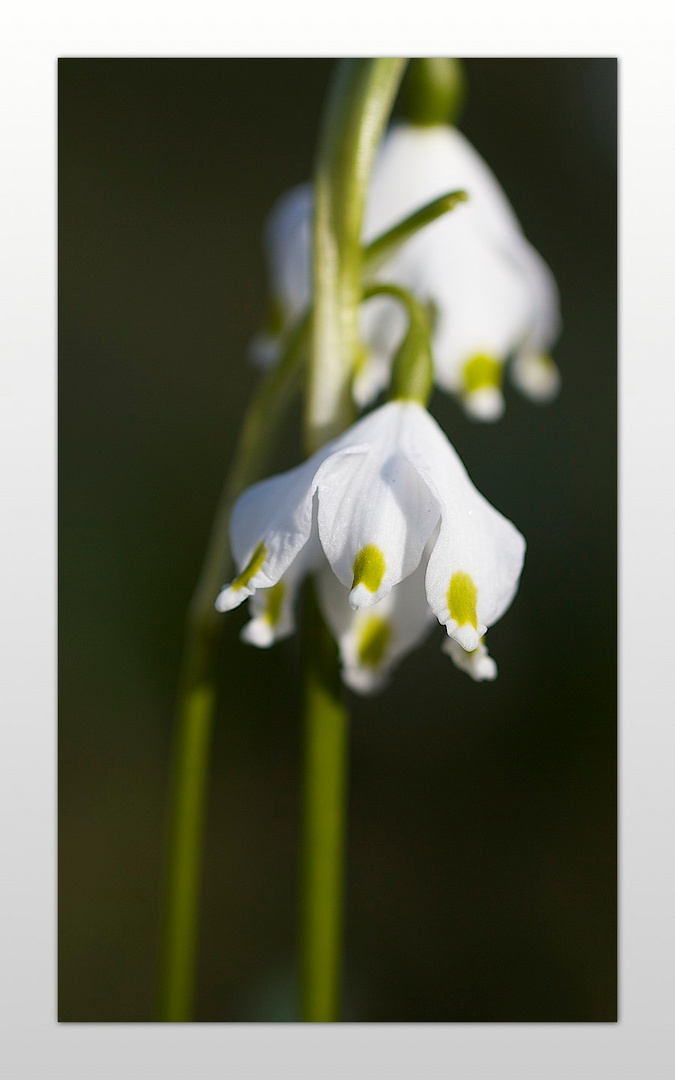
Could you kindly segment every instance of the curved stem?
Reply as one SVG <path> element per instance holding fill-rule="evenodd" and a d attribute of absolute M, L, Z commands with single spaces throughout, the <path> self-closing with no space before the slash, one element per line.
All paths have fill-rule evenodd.
<path fill-rule="evenodd" d="M 390 400 L 417 401 L 426 407 L 433 388 L 433 364 L 431 348 L 431 321 L 426 306 L 409 291 L 397 285 L 385 283 L 377 283 L 367 287 L 364 292 L 364 301 L 376 296 L 388 296 L 400 303 L 405 309 L 408 321 L 407 329 L 394 357 L 389 395 Z"/>
<path fill-rule="evenodd" d="M 314 316 L 305 417 L 306 450 L 309 455 L 348 425 L 353 415 L 350 384 L 358 346 L 358 310 L 362 293 L 362 263 L 361 230 L 366 192 L 372 164 L 404 70 L 405 60 L 385 59 L 341 60 L 330 94 L 320 140 L 315 179 L 314 258 Z M 300 945 L 301 953 L 301 1019 L 315 1022 L 339 1020 L 344 840 L 348 746 L 348 715 L 342 699 L 337 650 L 311 599 L 305 631 L 306 649 L 304 784 Z"/>
<path fill-rule="evenodd" d="M 460 203 L 468 200 L 468 194 L 462 190 L 455 190 L 439 197 L 424 205 L 370 242 L 363 250 L 363 269 L 365 278 L 370 277 L 413 236 L 422 229 L 453 209 Z"/>
<path fill-rule="evenodd" d="M 405 60 L 396 58 L 340 61 L 330 93 L 321 132 L 315 174 L 314 264 L 314 331 L 309 371 L 306 416 L 306 441 L 309 454 L 347 426 L 353 418 L 350 390 L 350 381 L 358 346 L 358 306 L 360 301 L 362 264 L 361 231 L 367 186 L 375 154 L 388 119 L 405 66 Z"/>
<path fill-rule="evenodd" d="M 160 1020 L 186 1022 L 192 1018 L 203 831 L 211 739 L 216 698 L 213 663 L 220 622 L 214 607 L 215 597 L 230 573 L 228 526 L 231 508 L 238 495 L 264 472 L 279 426 L 300 383 L 300 374 L 307 344 L 310 321 L 307 315 L 292 333 L 281 361 L 260 383 L 244 421 L 234 459 L 226 479 L 201 572 L 188 615 L 178 705 L 169 798 L 170 816 L 160 1003 Z"/>

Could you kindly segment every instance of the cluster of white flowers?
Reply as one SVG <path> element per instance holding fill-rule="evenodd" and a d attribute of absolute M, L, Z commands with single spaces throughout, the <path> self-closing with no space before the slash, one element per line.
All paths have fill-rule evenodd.
<path fill-rule="evenodd" d="M 316 575 L 319 601 L 326 621 L 339 643 L 345 682 L 364 693 L 381 687 L 395 663 L 425 637 L 436 619 L 447 629 L 449 652 L 455 663 L 477 679 L 494 678 L 497 670 L 481 638 L 506 610 L 516 593 L 525 553 L 524 537 L 475 488 L 446 436 L 423 406 L 413 401 L 392 401 L 373 411 L 298 467 L 254 485 L 236 502 L 231 521 L 232 550 L 241 574 L 218 595 L 217 609 L 227 612 L 251 596 L 252 618 L 243 631 L 244 639 L 263 648 L 294 632 L 294 603 L 299 585 L 310 572 Z"/>
<path fill-rule="evenodd" d="M 338 642 L 344 682 L 364 694 L 385 685 L 393 666 L 439 623 L 447 630 L 444 648 L 458 667 L 477 680 L 494 679 L 498 670 L 482 639 L 515 598 L 526 544 L 517 529 L 478 493 L 450 442 L 421 403 L 395 399 L 375 409 L 297 468 L 254 485 L 236 502 L 230 522 L 232 549 L 239 574 L 217 597 L 217 610 L 228 611 L 250 597 L 251 619 L 241 632 L 244 640 L 264 648 L 294 632 L 296 596 L 303 579 L 312 573 L 324 619 Z M 559 331 L 558 293 L 550 270 L 525 238 L 509 202 L 486 164 L 461 134 L 451 126 L 399 124 L 387 134 L 373 173 L 367 205 L 364 244 L 369 242 L 430 201 L 452 190 L 465 189 L 469 201 L 419 231 L 377 270 L 377 279 L 409 290 L 432 310 L 432 347 L 435 384 L 453 393 L 473 418 L 495 421 L 503 412 L 502 372 L 508 360 L 512 381 L 534 400 L 548 400 L 556 394 L 560 378 L 548 352 Z M 285 335 L 310 304 L 312 190 L 304 185 L 285 195 L 273 212 L 267 233 L 276 323 L 254 341 L 254 353 L 260 363 L 275 363 Z M 405 330 L 405 315 L 390 296 L 376 296 L 361 307 L 361 331 L 365 351 L 354 377 L 354 398 L 363 408 L 390 384 L 393 357 Z"/>
<path fill-rule="evenodd" d="M 457 128 L 442 124 L 426 126 L 399 123 L 387 134 L 374 168 L 365 215 L 364 240 L 366 244 L 427 203 L 453 190 L 466 190 L 468 201 L 421 230 L 379 268 L 376 277 L 404 287 L 429 304 L 434 317 L 433 350 L 436 384 L 455 395 L 474 419 L 497 420 L 504 411 L 503 370 L 507 359 L 512 382 L 533 401 L 546 402 L 557 394 L 561 378 L 549 353 L 560 329 L 558 292 L 550 269 L 525 237 L 509 201 L 486 163 Z M 304 184 L 283 195 L 271 214 L 266 237 L 273 298 L 271 326 L 253 340 L 252 355 L 261 365 L 275 362 L 286 332 L 306 309 L 310 300 L 312 188 Z M 392 357 L 405 328 L 405 315 L 392 299 L 377 296 L 362 307 L 361 324 L 364 354 L 354 381 L 354 397 L 359 406 L 370 404 L 389 383 Z"/>

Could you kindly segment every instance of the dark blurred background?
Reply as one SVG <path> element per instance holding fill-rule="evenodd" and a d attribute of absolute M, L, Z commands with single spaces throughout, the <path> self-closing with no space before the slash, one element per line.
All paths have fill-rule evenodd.
<path fill-rule="evenodd" d="M 442 630 L 402 664 L 387 692 L 370 700 L 353 699 L 346 919 L 345 1021 L 612 1021 L 616 1012 L 616 62 L 607 59 L 467 60 L 469 98 L 461 126 L 500 178 L 530 239 L 552 266 L 562 293 L 564 332 L 555 354 L 565 381 L 557 403 L 537 408 L 510 391 L 505 419 L 496 426 L 471 425 L 452 401 L 437 393 L 431 405 L 482 492 L 521 529 L 529 542 L 526 568 L 514 607 L 489 635 L 500 673 L 495 684 L 474 684 L 440 653 Z M 144 1021 L 155 1019 L 167 780 L 183 620 L 239 424 L 256 377 L 246 360 L 248 342 L 263 320 L 268 292 L 260 232 L 265 216 L 281 191 L 308 177 L 332 59 L 71 59 L 59 63 L 59 331 L 60 427 L 59 1017 L 67 1021 Z M 294 1013 L 300 759 L 299 648 L 295 638 L 266 653 L 238 643 L 243 610 L 226 618 L 220 663 L 222 681 L 209 802 L 196 1017 L 201 1021 L 292 1020 Z M 279 469 L 299 461 L 299 444 L 291 438 L 276 462 Z"/>

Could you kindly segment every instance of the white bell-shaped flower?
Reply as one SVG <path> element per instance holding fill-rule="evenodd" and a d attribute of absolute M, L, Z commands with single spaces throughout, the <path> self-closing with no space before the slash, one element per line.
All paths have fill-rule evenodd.
<path fill-rule="evenodd" d="M 357 692 L 367 694 L 381 689 L 388 683 L 391 672 L 398 662 L 424 640 L 436 622 L 425 596 L 424 582 L 427 560 L 424 555 L 417 568 L 374 605 L 354 610 L 348 601 L 348 592 L 335 576 L 328 565 L 324 565 L 317 577 L 317 592 L 319 604 L 325 620 L 338 644 L 344 683 Z"/>
<path fill-rule="evenodd" d="M 476 650 L 485 632 L 508 608 L 517 590 L 526 545 L 518 530 L 478 493 L 451 444 L 428 412 L 415 401 L 392 401 L 369 414 L 298 467 L 253 486 L 234 505 L 230 527 L 232 550 L 240 574 L 218 596 L 215 607 L 226 612 L 253 596 L 253 619 L 243 633 L 246 639 L 263 647 L 293 631 L 293 605 L 297 588 L 307 573 L 316 572 L 325 617 L 340 643 L 346 681 L 356 688 L 369 689 L 389 673 L 391 666 L 423 636 L 431 613 L 445 626 L 449 636 L 468 652 Z M 377 616 L 381 621 L 354 620 L 349 611 Z M 325 572 L 330 572 L 336 581 L 326 584 Z"/>
<path fill-rule="evenodd" d="M 459 397 L 472 417 L 484 420 L 495 420 L 503 413 L 503 363 L 512 355 L 511 378 L 515 385 L 535 401 L 547 401 L 557 393 L 561 376 L 548 354 L 560 330 L 558 291 L 549 267 L 526 239 L 509 201 L 485 162 L 458 129 L 445 125 L 397 124 L 386 135 L 372 174 L 364 222 L 364 243 L 368 243 L 425 204 L 452 190 L 465 189 L 469 200 L 420 230 L 379 268 L 376 277 L 405 287 L 430 304 L 434 317 L 433 349 L 436 383 Z M 307 184 L 289 191 L 275 206 L 266 235 L 277 323 L 274 334 L 256 340 L 256 354 L 261 361 L 274 359 L 274 345 L 308 303 L 310 295 L 312 190 Z M 362 307 L 361 325 L 364 353 L 357 366 L 353 391 L 359 404 L 366 404 L 388 385 L 392 356 L 404 330 L 405 317 L 394 300 L 378 297 Z"/>
<path fill-rule="evenodd" d="M 272 297 L 267 326 L 251 341 L 251 358 L 262 367 L 272 366 L 277 360 L 284 334 L 296 321 L 309 305 L 311 293 L 313 191 L 310 184 L 302 184 L 291 189 L 282 196 L 273 209 L 266 224 L 264 239 Z"/>
<path fill-rule="evenodd" d="M 509 201 L 485 162 L 458 129 L 445 125 L 419 126 L 401 123 L 390 130 L 373 173 L 366 214 L 365 237 L 366 243 L 418 208 L 452 189 L 465 189 L 469 200 L 418 233 L 406 243 L 386 266 L 387 275 L 432 304 L 437 317 L 434 333 L 435 374 L 438 385 L 461 396 L 470 412 L 482 419 L 493 419 L 502 413 L 501 367 L 508 355 L 536 357 L 548 351 L 560 331 L 557 287 L 548 267 L 526 239 Z M 532 380 L 514 375 L 514 382 L 540 401 L 544 394 L 531 391 Z M 548 362 L 553 386 L 555 369 Z"/>

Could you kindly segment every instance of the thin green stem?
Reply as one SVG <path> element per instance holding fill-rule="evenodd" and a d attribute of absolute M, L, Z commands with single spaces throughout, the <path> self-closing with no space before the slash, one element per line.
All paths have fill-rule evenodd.
<path fill-rule="evenodd" d="M 238 496 L 250 485 L 263 475 L 269 463 L 271 450 L 280 434 L 280 428 L 290 405 L 300 391 L 302 371 L 306 360 L 311 328 L 312 312 L 308 311 L 294 327 L 287 340 L 279 363 L 269 371 L 259 384 L 244 419 L 235 452 L 222 492 L 198 583 L 191 605 L 191 617 L 199 622 L 219 621 L 214 606 L 215 597 L 229 575 L 231 564 L 229 550 L 229 520 L 232 507 Z"/>
<path fill-rule="evenodd" d="M 213 663 L 221 623 L 213 607 L 217 592 L 230 575 L 228 525 L 232 506 L 239 493 L 263 474 L 281 422 L 300 384 L 300 374 L 308 342 L 310 319 L 308 315 L 297 326 L 288 341 L 282 360 L 260 383 L 243 424 L 233 462 L 226 479 L 201 572 L 188 615 L 182 672 L 180 682 L 170 791 L 170 814 L 160 1001 L 160 1020 L 186 1022 L 192 1018 L 194 993 L 201 862 L 211 739 L 216 698 Z"/>
<path fill-rule="evenodd" d="M 429 313 L 425 305 L 409 291 L 395 284 L 377 283 L 367 287 L 364 292 L 365 301 L 374 296 L 389 296 L 404 307 L 408 320 L 408 326 L 394 358 L 389 396 L 391 400 L 401 400 L 416 401 L 426 406 L 433 388 L 433 363 L 431 349 L 431 323 Z"/>
<path fill-rule="evenodd" d="M 346 806 L 348 743 L 348 716 L 342 700 L 336 645 L 324 624 L 310 592 L 307 607 L 307 650 L 305 677 L 305 758 L 304 764 L 301 923 L 301 1018 L 310 1022 L 336 1022 L 339 1018 L 344 849 Z"/>
<path fill-rule="evenodd" d="M 314 332 L 308 379 L 306 419 L 306 441 L 309 454 L 344 429 L 353 419 L 350 384 L 358 346 L 358 309 L 360 300 L 362 264 L 361 231 L 367 186 L 375 154 L 388 119 L 405 66 L 405 60 L 394 58 L 340 61 L 331 89 L 321 131 L 315 173 L 314 272 Z"/>
<path fill-rule="evenodd" d="M 419 231 L 453 209 L 460 203 L 468 199 L 467 193 L 462 190 L 456 190 L 439 197 L 426 204 L 379 236 L 364 248 L 363 255 L 364 277 L 368 278 L 378 270 L 386 260 L 392 257 L 404 243 Z"/>
<path fill-rule="evenodd" d="M 161 989 L 160 1019 L 167 1022 L 187 1021 L 191 1019 L 194 992 L 197 918 L 209 757 L 213 722 L 215 690 L 208 668 L 203 668 L 205 638 L 193 634 L 191 654 L 187 659 L 180 701 L 173 766 L 171 838 L 167 880 L 167 907 L 165 921 L 164 965 Z"/>
<path fill-rule="evenodd" d="M 305 417 L 305 440 L 308 455 L 345 428 L 352 420 L 351 379 L 358 352 L 358 311 L 362 295 L 362 260 L 361 231 L 366 192 L 376 150 L 388 119 L 405 65 L 404 59 L 341 60 L 331 91 L 321 131 L 315 176 L 314 257 L 314 314 Z M 342 700 L 337 650 L 320 617 L 312 597 L 306 628 L 305 725 L 303 826 L 300 943 L 301 1019 L 313 1022 L 332 1022 L 339 1019 L 346 786 L 348 751 L 348 715 Z"/>

